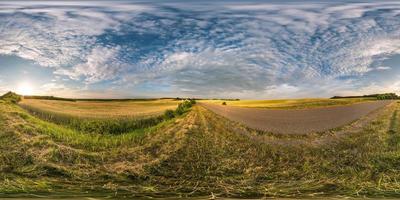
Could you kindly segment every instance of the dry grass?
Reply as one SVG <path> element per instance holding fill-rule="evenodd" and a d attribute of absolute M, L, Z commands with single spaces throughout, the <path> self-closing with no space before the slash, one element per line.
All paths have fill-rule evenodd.
<path fill-rule="evenodd" d="M 163 123 L 156 127 L 145 131 L 138 136 L 127 135 L 109 136 L 84 134 L 35 118 L 17 106 L 0 101 L 0 191 L 3 196 L 38 194 L 43 195 L 75 194 L 82 195 L 87 191 L 89 196 L 117 196 L 121 198 L 136 196 L 153 196 L 157 197 L 176 196 L 184 197 L 213 195 L 229 197 L 324 197 L 328 196 L 379 197 L 400 197 L 400 162 L 399 118 L 396 110 L 400 109 L 400 104 L 395 103 L 376 113 L 373 117 L 361 124 L 357 123 L 343 129 L 322 134 L 299 137 L 287 135 L 280 137 L 252 130 L 218 116 L 199 106 L 193 107 L 191 112 L 185 114 L 177 119 Z"/>
<path fill-rule="evenodd" d="M 70 115 L 78 117 L 87 118 L 111 118 L 134 117 L 140 117 L 158 115 L 162 114 L 165 110 L 170 109 L 174 110 L 181 101 L 178 101 L 170 99 L 155 100 L 131 101 L 75 101 L 77 102 L 69 101 L 46 100 L 32 99 L 25 99 L 20 102 L 21 105 L 42 109 L 41 110 L 49 111 L 66 115 Z"/>
<path fill-rule="evenodd" d="M 322 107 L 342 105 L 347 105 L 361 102 L 377 100 L 374 98 L 358 98 L 336 99 L 330 99 L 317 98 L 313 99 L 292 99 L 270 100 L 235 100 L 231 101 L 219 100 L 203 100 L 199 102 L 214 103 L 221 105 L 224 101 L 229 106 L 249 107 L 258 108 L 281 109 L 296 109 L 311 108 Z"/>

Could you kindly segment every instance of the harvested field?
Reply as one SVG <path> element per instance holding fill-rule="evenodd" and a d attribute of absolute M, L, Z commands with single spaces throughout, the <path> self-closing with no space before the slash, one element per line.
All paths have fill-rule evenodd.
<path fill-rule="evenodd" d="M 355 103 L 375 101 L 377 98 L 345 98 L 337 99 L 315 98 L 306 98 L 304 99 L 287 99 L 265 100 L 203 100 L 200 102 L 209 103 L 215 103 L 221 105 L 224 101 L 227 105 L 231 106 L 244 107 L 255 108 L 278 109 L 301 109 L 322 107 L 326 107 L 346 105 L 350 105 Z"/>
<path fill-rule="evenodd" d="M 393 101 L 375 101 L 373 102 L 367 102 L 344 106 L 339 106 L 320 108 L 296 110 L 276 110 L 252 108 L 248 108 L 229 106 L 225 106 L 208 103 L 200 103 L 205 107 L 210 110 L 231 120 L 242 123 L 251 128 L 274 133 L 293 134 L 305 134 L 313 132 L 321 132 L 348 124 L 355 120 L 356 120 L 372 111 L 387 105 Z"/>

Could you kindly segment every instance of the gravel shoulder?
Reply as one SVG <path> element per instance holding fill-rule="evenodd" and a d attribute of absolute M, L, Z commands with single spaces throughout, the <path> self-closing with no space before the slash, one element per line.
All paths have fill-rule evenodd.
<path fill-rule="evenodd" d="M 275 110 L 255 108 L 248 108 L 229 106 L 225 106 L 209 103 L 201 103 L 199 104 L 215 113 L 234 121 L 242 123 L 251 128 L 274 133 L 289 134 L 305 134 L 313 132 L 321 132 L 348 124 L 375 110 L 383 107 L 391 103 L 393 101 L 376 101 L 372 102 L 367 102 L 344 106 L 336 106 L 319 108 L 296 110 Z"/>

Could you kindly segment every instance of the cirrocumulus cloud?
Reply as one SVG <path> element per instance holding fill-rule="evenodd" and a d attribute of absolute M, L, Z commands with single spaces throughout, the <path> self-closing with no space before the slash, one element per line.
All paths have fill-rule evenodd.
<path fill-rule="evenodd" d="M 107 89 L 116 87 L 127 88 L 127 95 L 135 95 L 135 91 L 164 94 L 209 97 L 219 96 L 245 98 L 266 98 L 308 96 L 327 96 L 349 92 L 378 92 L 392 87 L 395 82 L 375 82 L 370 77 L 372 72 L 395 70 L 391 67 L 376 64 L 400 53 L 400 3 L 390 1 L 351 3 L 342 2 L 328 3 L 305 2 L 301 4 L 292 2 L 268 3 L 253 1 L 242 3 L 228 1 L 217 3 L 188 3 L 182 2 L 166 3 L 138 3 L 125 1 L 115 2 L 58 2 L 8 3 L 0 2 L 0 54 L 17 56 L 34 62 L 44 68 L 51 68 L 55 76 L 60 76 L 90 87 L 94 85 Z"/>

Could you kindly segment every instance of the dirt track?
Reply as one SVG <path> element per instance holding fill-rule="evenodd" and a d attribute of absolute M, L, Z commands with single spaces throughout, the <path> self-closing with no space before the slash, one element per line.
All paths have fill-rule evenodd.
<path fill-rule="evenodd" d="M 276 133 L 299 134 L 304 134 L 312 132 L 320 132 L 345 125 L 367 114 L 392 102 L 393 101 L 375 101 L 355 104 L 346 106 L 336 106 L 321 108 L 294 110 L 275 110 L 255 108 L 249 108 L 226 106 L 208 103 L 199 103 L 201 105 L 217 114 L 221 115 L 231 120 L 242 123 L 251 128 Z"/>

